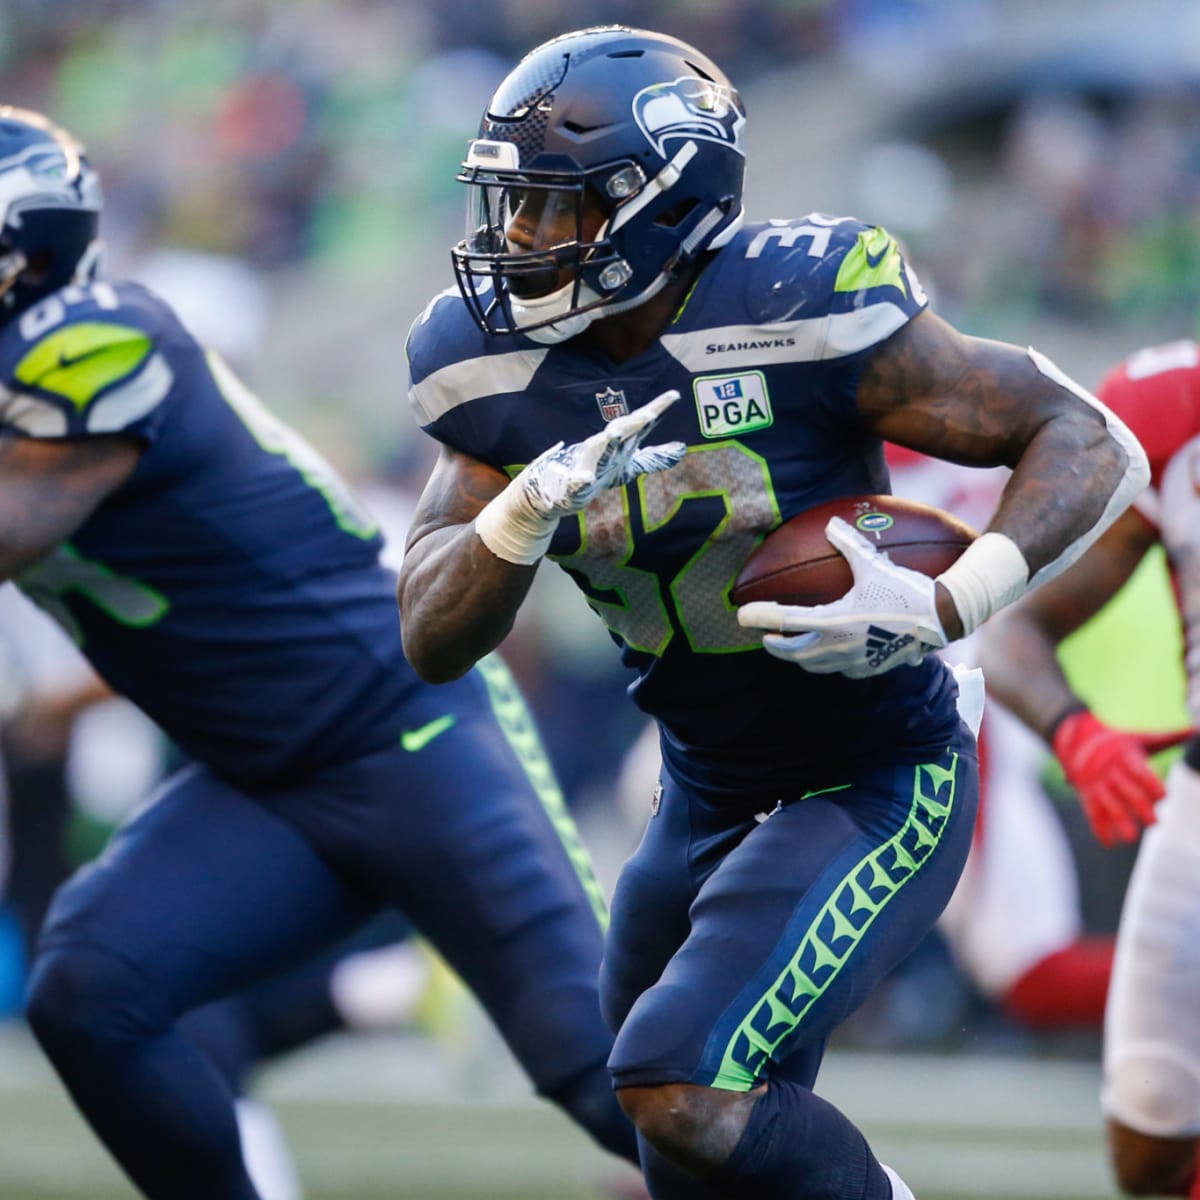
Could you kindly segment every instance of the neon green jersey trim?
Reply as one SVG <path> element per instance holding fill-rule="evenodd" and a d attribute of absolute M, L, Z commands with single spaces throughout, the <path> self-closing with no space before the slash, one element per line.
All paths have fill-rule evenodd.
<path fill-rule="evenodd" d="M 43 338 L 22 358 L 14 373 L 19 382 L 65 397 L 80 411 L 102 390 L 132 374 L 145 360 L 152 348 L 151 338 L 139 329 L 105 322 L 81 322 L 61 329 Z"/>
<path fill-rule="evenodd" d="M 885 286 L 894 286 L 907 297 L 908 291 L 903 269 L 903 260 L 896 240 L 882 228 L 876 227 L 859 234 L 855 244 L 847 253 L 839 269 L 834 285 L 834 292 L 852 292 Z"/>
<path fill-rule="evenodd" d="M 864 934 L 937 848 L 954 805 L 958 756 L 954 755 L 948 768 L 931 763 L 915 766 L 912 802 L 906 820 L 898 832 L 863 858 L 837 885 L 798 944 L 790 962 L 741 1023 L 728 1043 L 712 1086 L 731 1091 L 749 1091 L 759 1083 L 761 1070 L 779 1047 L 798 1027 L 807 1009 L 826 992 L 849 963 Z"/>
<path fill-rule="evenodd" d="M 157 589 L 133 577 L 117 575 L 103 563 L 84 557 L 68 543 L 64 543 L 16 578 L 17 585 L 35 603 L 57 621 L 78 645 L 86 643 L 82 628 L 71 612 L 66 599 L 72 592 L 84 597 L 115 622 L 130 628 L 145 628 L 163 619 L 171 609 L 170 601 Z"/>
<path fill-rule="evenodd" d="M 582 842 L 527 706 L 510 672 L 498 654 L 492 653 L 475 664 L 487 687 L 492 708 L 502 732 L 517 757 L 551 822 L 586 893 L 596 919 L 602 929 L 607 929 L 609 919 L 606 898 L 594 872 L 589 855 Z"/>
<path fill-rule="evenodd" d="M 668 323 L 668 325 L 673 325 L 680 320 L 694 293 L 699 283 L 702 272 L 698 272 L 696 277 L 692 282 L 681 302 Z"/>

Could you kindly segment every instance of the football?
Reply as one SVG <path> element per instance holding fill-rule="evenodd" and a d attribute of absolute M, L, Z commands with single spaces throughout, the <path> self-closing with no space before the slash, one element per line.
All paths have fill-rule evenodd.
<path fill-rule="evenodd" d="M 770 532 L 746 560 L 730 592 L 734 605 L 763 600 L 806 606 L 829 603 L 843 597 L 854 582 L 846 559 L 826 540 L 825 527 L 830 518 L 837 515 L 869 539 L 895 563 L 933 577 L 948 568 L 977 536 L 976 531 L 952 514 L 918 502 L 890 495 L 856 495 L 839 498 L 799 513 Z"/>

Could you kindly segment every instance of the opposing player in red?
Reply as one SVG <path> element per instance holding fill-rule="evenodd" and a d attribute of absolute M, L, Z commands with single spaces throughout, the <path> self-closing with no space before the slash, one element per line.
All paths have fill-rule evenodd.
<path fill-rule="evenodd" d="M 1200 1196 L 1197 1160 L 1200 1134 L 1200 739 L 1193 739 L 1163 785 L 1148 763 L 1146 739 L 1108 727 L 1072 692 L 1054 653 L 1059 642 L 1093 615 L 1119 590 L 1152 545 L 1161 541 L 1173 571 L 1186 636 L 1189 707 L 1194 719 L 1200 705 L 1200 347 L 1188 340 L 1139 351 L 1113 371 L 1098 390 L 1101 397 L 1140 436 L 1152 466 L 1151 486 L 1072 568 L 998 617 L 985 636 L 984 665 L 993 693 L 1051 745 L 1077 791 L 1094 832 L 1107 845 L 1133 840 L 1147 826 L 1123 909 L 1105 1023 L 1103 1103 L 1114 1170 L 1122 1189 L 1140 1195 Z"/>

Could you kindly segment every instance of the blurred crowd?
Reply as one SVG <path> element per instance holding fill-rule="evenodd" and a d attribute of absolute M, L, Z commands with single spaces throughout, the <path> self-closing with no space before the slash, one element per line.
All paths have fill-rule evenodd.
<path fill-rule="evenodd" d="M 942 221 L 930 222 L 937 209 L 923 208 L 909 236 L 926 265 L 942 302 L 965 314 L 980 328 L 1036 328 L 1044 317 L 1151 339 L 1196 333 L 1200 299 L 1200 90 L 1168 90 L 1099 101 L 1079 92 L 1051 90 L 1015 99 L 993 131 L 995 154 L 980 171 L 974 163 L 955 169 L 951 151 L 940 154 L 928 145 L 909 145 L 900 161 L 914 170 L 927 193 L 941 198 Z"/>
<path fill-rule="evenodd" d="M 85 139 L 107 186 L 106 234 L 113 268 L 172 282 L 187 274 L 195 311 L 252 368 L 265 395 L 350 467 L 372 468 L 413 431 L 402 406 L 404 333 L 432 283 L 450 285 L 447 247 L 460 233 L 463 210 L 454 170 L 487 98 L 513 58 L 548 35 L 591 22 L 628 20 L 684 37 L 721 61 L 748 99 L 751 139 L 772 132 L 771 152 L 752 152 L 748 194 L 794 210 L 847 211 L 888 224 L 907 241 L 948 315 L 998 334 L 1049 319 L 1194 331 L 1200 274 L 1200 66 L 1159 61 L 1176 40 L 1135 38 L 1154 13 L 1113 4 L 1039 6 L 1024 0 L 692 0 L 610 1 L 452 0 L 429 6 L 406 0 L 218 0 L 200 7 L 172 0 L 12 0 L 0 13 L 0 99 L 48 110 Z M 1165 3 L 1165 31 L 1186 6 Z"/>
<path fill-rule="evenodd" d="M 724 65 L 747 99 L 750 134 L 772 147 L 752 153 L 748 192 L 757 217 L 840 210 L 887 224 L 904 242 L 941 310 L 966 330 L 1038 344 L 1086 382 L 1138 343 L 1200 333 L 1200 62 L 1157 69 L 1169 45 L 1135 36 L 1146 7 L 1104 3 L 1037 5 L 1018 0 L 731 0 L 303 0 L 8 0 L 0 9 L 0 101 L 43 109 L 84 139 L 106 187 L 104 230 L 113 272 L 141 278 L 168 297 L 198 334 L 232 360 L 264 398 L 364 487 L 399 530 L 430 457 L 405 408 L 404 334 L 430 291 L 453 284 L 447 248 L 461 233 L 463 204 L 453 175 L 489 94 L 518 55 L 550 35 L 586 24 L 625 20 L 689 39 Z M 507 651 L 540 715 L 567 791 L 582 813 L 603 811 L 642 723 L 622 694 L 627 679 L 598 623 L 577 604 L 558 604 L 558 580 L 543 579 Z M 861 1019 L 862 1036 L 884 1041 L 907 1025 L 899 991 Z M 942 973 L 943 1033 L 960 1017 L 950 964 L 935 953 L 913 967 Z"/>

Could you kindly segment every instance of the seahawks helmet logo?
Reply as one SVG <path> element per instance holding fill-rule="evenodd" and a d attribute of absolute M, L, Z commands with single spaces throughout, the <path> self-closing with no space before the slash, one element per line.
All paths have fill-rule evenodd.
<path fill-rule="evenodd" d="M 740 140 L 745 117 L 739 98 L 731 88 L 695 77 L 681 77 L 673 82 L 654 84 L 636 93 L 633 102 L 633 115 L 639 127 L 661 157 L 669 157 L 664 145 L 671 139 L 693 139 L 723 144 L 744 155 Z"/>
<path fill-rule="evenodd" d="M 54 143 L 38 143 L 0 160 L 0 220 L 9 219 L 19 226 L 19 213 L 25 209 L 50 207 L 99 209 L 98 186 L 91 175 L 82 173 L 80 159 Z"/>

